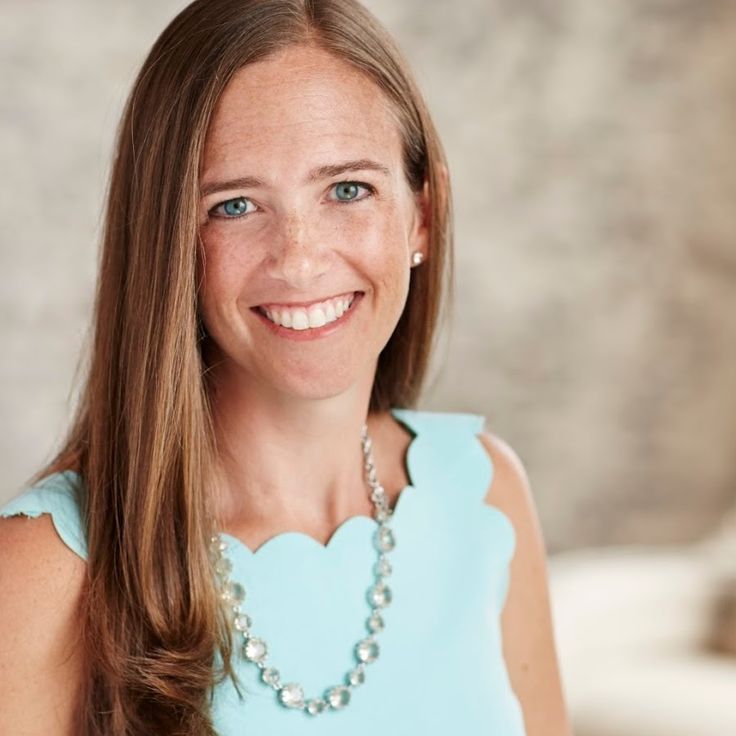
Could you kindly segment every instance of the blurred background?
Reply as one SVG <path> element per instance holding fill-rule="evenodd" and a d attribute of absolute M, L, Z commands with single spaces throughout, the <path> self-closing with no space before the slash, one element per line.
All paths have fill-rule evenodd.
<path fill-rule="evenodd" d="M 431 0 L 369 0 L 367 4 L 395 35 L 415 68 L 447 150 L 453 181 L 457 240 L 455 317 L 435 361 L 432 383 L 421 409 L 482 412 L 489 428 L 513 446 L 527 467 L 547 544 L 556 633 L 565 689 L 577 736 L 733 736 L 736 732 L 736 352 L 736 6 L 732 0 L 631 0 L 599 4 L 580 0 L 463 0 L 458 5 Z M 157 35 L 186 2 L 167 0 L 0 1 L 0 313 L 4 348 L 0 356 L 0 461 L 5 469 L 0 504 L 16 494 L 58 443 L 73 404 L 72 386 L 91 308 L 104 191 L 115 125 L 135 73 Z"/>

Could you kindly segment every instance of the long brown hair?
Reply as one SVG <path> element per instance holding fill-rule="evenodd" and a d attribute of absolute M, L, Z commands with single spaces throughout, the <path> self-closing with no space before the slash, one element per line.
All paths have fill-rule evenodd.
<path fill-rule="evenodd" d="M 201 159 L 208 125 L 219 96 L 235 71 L 293 43 L 310 43 L 327 50 L 369 76 L 393 103 L 402 132 L 405 173 L 414 192 L 427 183 L 431 202 L 429 259 L 412 271 L 408 302 L 393 334 L 380 356 L 370 401 L 370 412 L 415 405 L 423 384 L 443 308 L 450 304 L 453 281 L 450 196 L 443 151 L 425 104 L 400 52 L 377 20 L 355 0 L 196 0 L 174 19 L 155 42 L 133 86 L 120 123 L 109 184 L 89 355 L 75 417 L 58 453 L 33 479 L 61 470 L 75 469 L 85 481 L 79 491 L 88 544 L 88 578 L 82 618 L 87 668 L 77 732 L 94 736 L 156 734 L 214 735 L 209 705 L 213 686 L 229 676 L 239 686 L 231 661 L 234 646 L 226 613 L 218 603 L 208 552 L 212 523 L 208 501 L 215 456 L 204 345 L 207 338 L 197 310 L 199 267 L 198 213 Z"/>

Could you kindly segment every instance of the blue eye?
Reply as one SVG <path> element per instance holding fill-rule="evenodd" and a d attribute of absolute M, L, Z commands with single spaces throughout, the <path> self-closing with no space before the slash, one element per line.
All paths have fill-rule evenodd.
<path fill-rule="evenodd" d="M 210 213 L 217 217 L 222 217 L 225 219 L 231 219 L 240 217 L 249 213 L 248 206 L 251 201 L 244 197 L 238 197 L 221 203 L 212 209 Z"/>
<path fill-rule="evenodd" d="M 362 199 L 365 197 L 358 197 L 360 189 L 367 190 L 370 196 L 375 190 L 369 185 L 356 182 L 347 181 L 337 183 L 333 188 L 335 191 L 337 196 L 337 200 L 343 202 L 349 202 L 358 199 Z"/>

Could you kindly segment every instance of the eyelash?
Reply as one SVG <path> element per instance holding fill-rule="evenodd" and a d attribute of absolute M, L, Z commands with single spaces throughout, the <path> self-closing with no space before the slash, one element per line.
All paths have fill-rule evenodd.
<path fill-rule="evenodd" d="M 374 187 L 368 183 L 348 180 L 346 181 L 339 181 L 332 185 L 331 190 L 341 185 L 356 185 L 367 190 L 368 194 L 348 200 L 344 200 L 334 199 L 335 202 L 345 205 L 366 199 L 374 195 L 376 191 Z M 240 200 L 251 201 L 246 197 L 236 197 L 224 201 L 214 206 L 208 213 L 209 216 L 217 219 L 232 220 L 240 219 L 254 213 L 248 212 L 238 215 L 228 215 L 218 214 L 216 211 L 228 203 Z"/>

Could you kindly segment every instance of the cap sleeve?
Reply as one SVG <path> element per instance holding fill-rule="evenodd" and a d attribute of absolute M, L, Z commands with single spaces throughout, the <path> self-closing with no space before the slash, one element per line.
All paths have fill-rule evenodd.
<path fill-rule="evenodd" d="M 45 513 L 50 514 L 56 530 L 63 542 L 82 559 L 87 560 L 88 553 L 86 539 L 80 511 L 79 494 L 81 488 L 79 475 L 73 471 L 65 471 L 52 474 L 27 489 L 0 508 L 0 517 L 7 517 L 22 515 L 35 518 Z"/>

